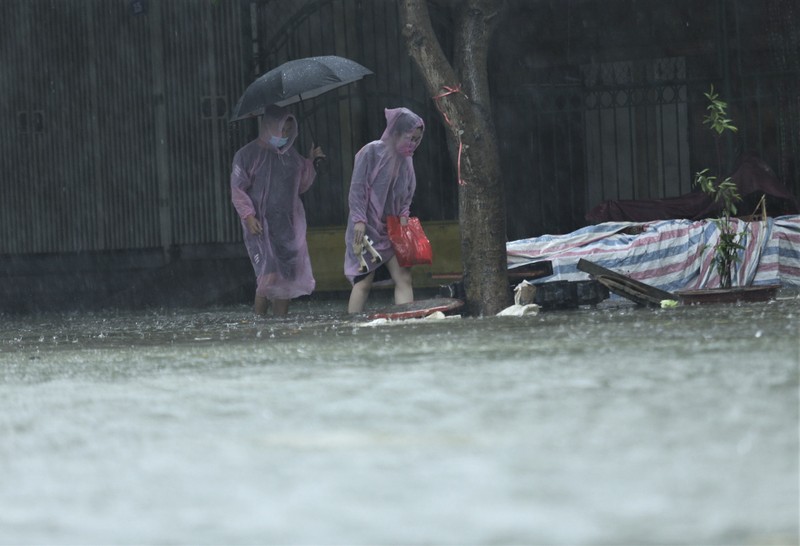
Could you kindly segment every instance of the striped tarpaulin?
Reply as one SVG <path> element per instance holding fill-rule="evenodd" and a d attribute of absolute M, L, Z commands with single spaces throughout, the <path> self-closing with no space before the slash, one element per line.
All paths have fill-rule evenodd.
<path fill-rule="evenodd" d="M 713 265 L 714 247 L 719 238 L 719 230 L 713 221 L 668 220 L 644 223 L 610 222 L 586 227 L 565 235 L 548 235 L 509 242 L 507 248 L 509 269 L 543 260 L 551 260 L 553 267 L 553 275 L 537 281 L 546 282 L 561 280 L 576 281 L 589 279 L 588 274 L 577 269 L 577 262 L 582 258 L 652 286 L 668 291 L 719 287 L 719 278 Z M 733 286 L 780 284 L 787 286 L 800 286 L 800 214 L 768 219 L 764 222 L 748 222 L 741 220 L 733 220 L 738 233 L 744 233 L 742 244 L 745 248 L 740 253 L 732 278 Z"/>

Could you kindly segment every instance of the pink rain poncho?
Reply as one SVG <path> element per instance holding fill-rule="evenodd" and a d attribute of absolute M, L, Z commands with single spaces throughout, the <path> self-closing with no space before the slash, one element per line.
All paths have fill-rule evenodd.
<path fill-rule="evenodd" d="M 312 160 L 302 157 L 292 146 L 298 134 L 297 120 L 282 108 L 269 106 L 261 118 L 259 137 L 241 148 L 234 156 L 231 179 L 231 200 L 242 221 L 245 245 L 255 272 L 257 281 L 256 294 L 269 299 L 290 299 L 311 293 L 315 286 L 306 239 L 306 220 L 304 208 L 299 196 L 310 188 L 316 175 Z M 270 137 L 280 136 L 284 125 L 291 118 L 295 123 L 286 143 L 281 146 Z M 250 234 L 244 219 L 253 214 L 263 228 L 262 234 Z"/>
<path fill-rule="evenodd" d="M 345 236 L 346 250 L 344 265 L 344 274 L 352 284 L 356 276 L 364 274 L 359 272 L 359 262 L 353 250 L 354 223 L 365 222 L 367 236 L 372 240 L 374 248 L 381 254 L 384 263 L 389 261 L 394 255 L 387 231 L 386 217 L 392 215 L 408 217 L 416 186 L 416 180 L 412 158 L 418 144 L 412 143 L 408 137 L 417 128 L 424 130 L 424 122 L 418 115 L 405 108 L 385 109 L 387 126 L 380 139 L 367 144 L 356 154 L 349 194 L 350 212 Z M 374 264 L 367 256 L 366 262 L 371 272 L 382 264 Z"/>

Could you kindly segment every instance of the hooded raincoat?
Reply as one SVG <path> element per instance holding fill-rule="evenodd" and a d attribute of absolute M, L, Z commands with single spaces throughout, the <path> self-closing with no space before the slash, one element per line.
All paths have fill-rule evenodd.
<path fill-rule="evenodd" d="M 412 144 L 407 136 L 417 128 L 424 130 L 424 122 L 417 114 L 405 108 L 385 109 L 387 126 L 380 139 L 366 144 L 356 155 L 349 193 L 349 204 L 350 212 L 345 236 L 346 250 L 344 265 L 344 274 L 352 284 L 356 276 L 364 274 L 359 272 L 359 261 L 353 250 L 354 225 L 362 221 L 366 226 L 366 235 L 372 240 L 374 248 L 381 254 L 384 263 L 395 255 L 388 236 L 386 217 L 391 215 L 408 217 L 416 186 L 416 180 L 412 158 L 418 144 Z M 367 259 L 367 265 L 371 271 L 380 266 Z"/>
<path fill-rule="evenodd" d="M 241 148 L 234 156 L 230 183 L 232 202 L 242 222 L 244 242 L 256 275 L 257 285 L 256 294 L 269 299 L 290 299 L 311 293 L 315 286 L 306 239 L 306 218 L 300 195 L 309 189 L 316 175 L 312 160 L 303 157 L 292 147 L 298 133 L 297 120 L 282 108 L 269 106 L 261 118 L 259 137 Z M 284 125 L 290 118 L 294 120 L 293 128 L 285 144 L 276 143 L 272 136 L 280 136 Z M 264 230 L 261 234 L 250 234 L 244 219 L 254 215 Z"/>

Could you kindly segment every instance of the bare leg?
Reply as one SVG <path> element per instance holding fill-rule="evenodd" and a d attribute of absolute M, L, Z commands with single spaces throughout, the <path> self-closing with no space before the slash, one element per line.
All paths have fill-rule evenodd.
<path fill-rule="evenodd" d="M 262 296 L 256 295 L 254 303 L 254 310 L 255 314 L 260 315 L 265 315 L 267 312 L 269 304 L 268 300 Z"/>
<path fill-rule="evenodd" d="M 413 295 L 412 276 L 410 268 L 405 268 L 400 266 L 395 256 L 385 264 L 395 284 L 394 293 L 395 304 L 400 304 L 412 302 L 414 298 Z"/>
<path fill-rule="evenodd" d="M 348 313 L 358 313 L 362 311 L 364 307 L 370 292 L 375 273 L 373 271 L 365 278 L 359 282 L 353 285 L 350 296 L 348 306 Z"/>
<path fill-rule="evenodd" d="M 288 314 L 289 304 L 290 300 L 286 299 L 274 299 L 269 301 L 271 302 L 273 311 L 273 315 L 278 316 L 285 316 Z"/>

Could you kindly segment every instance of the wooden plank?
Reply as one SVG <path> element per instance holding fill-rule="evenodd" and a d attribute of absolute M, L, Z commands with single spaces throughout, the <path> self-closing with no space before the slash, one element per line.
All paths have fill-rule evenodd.
<path fill-rule="evenodd" d="M 682 290 L 677 293 L 682 299 L 684 304 L 703 304 L 726 303 L 749 302 L 762 302 L 774 299 L 781 286 L 780 284 L 774 284 L 770 285 L 763 285 L 744 287 L 719 288 L 692 290 Z"/>
<path fill-rule="evenodd" d="M 661 300 L 672 300 L 681 301 L 680 296 L 671 293 L 646 284 L 587 260 L 580 258 L 576 268 L 593 276 L 600 282 L 607 286 L 609 290 L 634 302 L 641 305 L 660 306 Z"/>
<path fill-rule="evenodd" d="M 548 260 L 543 260 L 508 270 L 508 278 L 514 280 L 525 279 L 529 280 L 541 278 L 553 275 L 552 262 Z M 462 273 L 452 272 L 445 273 L 432 273 L 430 279 L 460 281 L 463 277 Z"/>

